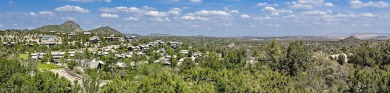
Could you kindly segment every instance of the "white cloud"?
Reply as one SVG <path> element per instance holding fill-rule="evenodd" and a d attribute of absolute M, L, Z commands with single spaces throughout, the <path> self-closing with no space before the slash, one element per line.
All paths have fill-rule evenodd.
<path fill-rule="evenodd" d="M 290 8 L 295 9 L 313 9 L 314 6 L 312 5 L 305 4 L 297 3 L 293 1 L 292 4 L 292 6 L 289 6 Z"/>
<path fill-rule="evenodd" d="M 263 6 L 261 7 L 270 6 L 280 6 L 278 4 L 274 4 L 262 3 L 258 3 L 257 6 Z"/>
<path fill-rule="evenodd" d="M 2 23 L 1 25 L 0 23 L 0 27 L 3 27 Z"/>
<path fill-rule="evenodd" d="M 157 17 L 161 17 L 166 16 L 166 13 L 165 12 L 153 11 L 148 11 L 150 12 L 146 12 L 145 14 L 150 16 Z"/>
<path fill-rule="evenodd" d="M 186 15 L 187 16 L 182 16 L 181 19 L 186 20 L 198 20 L 207 21 L 208 19 L 204 17 L 198 17 Z"/>
<path fill-rule="evenodd" d="M 371 13 L 362 13 L 361 16 L 366 17 L 375 17 L 375 15 Z"/>
<path fill-rule="evenodd" d="M 245 14 L 244 14 L 240 16 L 242 17 L 241 18 L 245 19 L 250 18 L 250 16 Z"/>
<path fill-rule="evenodd" d="M 307 4 L 320 5 L 325 1 L 323 0 L 298 0 L 299 3 L 303 4 Z"/>
<path fill-rule="evenodd" d="M 106 2 L 111 2 L 111 0 L 103 0 Z"/>
<path fill-rule="evenodd" d="M 316 6 L 326 6 L 330 7 L 335 5 L 334 4 L 330 2 L 323 2 L 326 0 L 298 0 L 297 2 L 293 1 L 290 3 L 291 2 L 286 3 L 290 5 L 289 8 L 294 9 L 312 9 Z"/>
<path fill-rule="evenodd" d="M 124 20 L 137 21 L 139 21 L 139 19 L 131 16 L 127 18 L 124 18 Z"/>
<path fill-rule="evenodd" d="M 237 10 L 230 10 L 232 11 L 228 11 L 231 13 L 241 13 Z"/>
<path fill-rule="evenodd" d="M 262 10 L 266 12 L 269 12 L 271 14 L 269 15 L 275 16 L 279 16 L 281 14 L 291 14 L 294 12 L 291 10 L 286 10 L 284 9 L 278 10 L 272 7 L 264 7 Z"/>
<path fill-rule="evenodd" d="M 308 16 L 313 15 L 324 15 L 328 13 L 324 11 L 307 11 L 305 12 L 300 13 L 303 15 L 307 15 L 305 16 L 310 15 Z"/>
<path fill-rule="evenodd" d="M 203 0 L 190 0 L 188 1 L 198 3 L 203 2 Z"/>
<path fill-rule="evenodd" d="M 78 6 L 74 6 L 66 5 L 65 6 L 56 8 L 55 11 L 68 12 L 72 12 L 85 13 L 89 13 L 89 10 L 82 8 Z"/>
<path fill-rule="evenodd" d="M 155 19 L 152 21 L 163 22 L 170 22 L 171 20 L 167 17 L 163 18 L 159 17 L 152 18 Z"/>
<path fill-rule="evenodd" d="M 107 18 L 118 18 L 120 17 L 116 14 L 115 14 L 104 13 L 100 15 L 100 17 Z"/>
<path fill-rule="evenodd" d="M 333 3 L 328 2 L 323 4 L 325 5 L 323 6 L 334 6 L 334 4 Z"/>
<path fill-rule="evenodd" d="M 351 6 L 349 7 L 353 8 L 357 8 L 370 7 L 384 8 L 389 7 L 389 3 L 381 1 L 376 2 L 370 1 L 366 3 L 359 0 L 351 0 L 350 3 Z"/>
<path fill-rule="evenodd" d="M 76 20 L 76 18 L 70 17 L 65 17 L 67 18 L 62 18 L 62 20 Z"/>
<path fill-rule="evenodd" d="M 141 10 L 135 7 L 130 7 L 118 6 L 120 7 L 110 8 L 104 7 L 99 9 L 99 11 L 104 12 L 137 12 Z"/>
<path fill-rule="evenodd" d="M 178 8 L 175 8 L 171 9 L 169 12 L 168 10 L 168 14 L 179 15 L 180 15 L 180 14 L 182 10 L 183 9 Z"/>
<path fill-rule="evenodd" d="M 34 16 L 37 14 L 34 12 L 30 12 L 29 15 Z"/>
<path fill-rule="evenodd" d="M 40 11 L 42 12 L 37 13 L 41 15 L 54 16 L 54 13 L 53 13 L 49 11 Z"/>
<path fill-rule="evenodd" d="M 207 16 L 230 16 L 230 14 L 224 11 L 216 10 L 206 11 L 208 10 L 199 10 L 201 11 L 196 11 L 195 13 L 196 15 Z"/>

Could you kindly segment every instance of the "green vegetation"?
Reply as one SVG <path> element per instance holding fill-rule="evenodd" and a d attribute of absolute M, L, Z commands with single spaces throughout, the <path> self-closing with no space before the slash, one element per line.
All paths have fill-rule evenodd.
<path fill-rule="evenodd" d="M 19 56 L 18 57 L 25 60 L 29 59 L 29 54 L 19 54 Z"/>
<path fill-rule="evenodd" d="M 362 40 L 352 37 L 341 40 L 269 40 L 269 38 L 263 40 L 253 40 L 245 38 L 225 38 L 194 36 L 187 37 L 177 36 L 143 36 L 137 39 L 122 41 L 103 38 L 110 35 L 99 30 L 91 35 L 83 35 L 71 37 L 50 33 L 12 30 L 6 33 L 0 32 L 1 36 L 12 35 L 21 37 L 27 34 L 38 34 L 53 35 L 62 38 L 63 44 L 54 45 L 49 47 L 35 43 L 26 46 L 27 40 L 7 37 L 1 40 L 8 41 L 15 41 L 14 45 L 0 45 L 0 92 L 34 92 L 101 93 L 118 93 L 129 92 L 152 93 L 156 92 L 213 93 L 236 93 L 247 92 L 255 93 L 264 92 L 277 93 L 284 92 L 291 93 L 342 92 L 352 92 L 385 93 L 390 92 L 390 40 Z M 65 72 L 77 79 L 82 81 L 72 81 L 62 77 L 63 73 L 58 74 L 52 73 L 63 68 L 55 63 L 64 65 Z M 37 52 L 45 53 L 38 59 L 32 59 L 27 53 L 35 53 Z M 92 43 L 87 41 L 90 36 L 96 36 L 100 38 L 99 42 Z M 53 56 L 52 51 L 64 52 L 63 57 Z M 142 48 L 149 45 L 148 49 L 141 49 L 133 50 L 128 48 L 131 46 L 138 46 Z M 165 41 L 155 45 L 149 42 Z M 183 42 L 177 45 L 169 44 L 174 42 Z M 185 49 L 189 54 L 180 52 Z M 43 64 L 48 62 L 52 64 Z M 47 71 L 55 69 L 55 71 Z"/>
<path fill-rule="evenodd" d="M 59 69 L 63 67 L 53 64 L 38 64 L 38 68 L 41 69 L 48 69 L 46 70 L 55 69 Z"/>
<path fill-rule="evenodd" d="M 68 93 L 72 92 L 75 93 L 81 91 L 81 87 L 78 85 L 74 85 L 63 77 L 59 77 L 55 74 L 47 71 L 39 71 L 31 70 L 31 71 L 22 66 L 19 62 L 14 60 L 0 59 L 0 79 L 1 77 L 0 90 L 1 92 L 5 92 L 18 93 L 29 92 L 60 93 Z M 36 72 L 33 74 L 29 73 L 31 72 Z"/>

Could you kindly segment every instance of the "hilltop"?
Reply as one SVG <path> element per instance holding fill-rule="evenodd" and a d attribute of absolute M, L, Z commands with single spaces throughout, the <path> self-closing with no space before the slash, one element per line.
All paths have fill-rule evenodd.
<path fill-rule="evenodd" d="M 73 21 L 67 21 L 62 24 L 60 25 L 49 25 L 43 26 L 32 30 L 38 31 L 45 32 L 83 32 L 84 30 L 80 28 L 80 25 L 79 25 Z"/>
<path fill-rule="evenodd" d="M 126 36 L 120 32 L 119 31 L 108 26 L 104 26 L 106 27 L 102 27 L 90 30 L 88 31 L 90 32 L 97 35 L 109 35 L 122 36 Z"/>

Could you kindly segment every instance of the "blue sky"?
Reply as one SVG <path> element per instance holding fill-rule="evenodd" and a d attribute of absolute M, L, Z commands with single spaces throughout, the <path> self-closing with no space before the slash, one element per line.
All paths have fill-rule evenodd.
<path fill-rule="evenodd" d="M 133 33 L 145 35 L 154 33 L 158 33 L 178 35 L 194 35 L 217 36 L 313 36 L 334 34 L 341 33 L 389 33 L 390 25 L 390 0 L 0 0 L 0 29 L 33 29 L 44 25 L 59 24 L 69 20 L 77 22 L 84 30 L 88 30 L 103 26 L 109 26 L 125 33 Z"/>

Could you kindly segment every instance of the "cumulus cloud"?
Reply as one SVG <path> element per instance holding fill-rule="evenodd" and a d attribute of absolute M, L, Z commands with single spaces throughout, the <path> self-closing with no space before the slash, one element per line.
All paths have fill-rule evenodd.
<path fill-rule="evenodd" d="M 139 19 L 131 16 L 127 18 L 124 18 L 124 20 L 135 21 L 139 21 Z"/>
<path fill-rule="evenodd" d="M 207 21 L 208 19 L 204 17 L 198 17 L 186 15 L 187 16 L 182 16 L 181 19 L 186 20 L 196 20 Z"/>
<path fill-rule="evenodd" d="M 306 16 L 315 15 L 324 15 L 328 13 L 324 11 L 305 11 L 307 12 L 302 12 L 301 14 Z"/>
<path fill-rule="evenodd" d="M 384 8 L 389 7 L 389 3 L 381 1 L 375 2 L 371 1 L 367 2 L 366 3 L 359 0 L 351 0 L 350 3 L 351 6 L 349 7 L 354 8 L 358 8 L 369 7 Z"/>
<path fill-rule="evenodd" d="M 325 6 L 330 7 L 334 6 L 334 4 L 330 2 L 324 2 L 324 0 L 298 0 L 297 2 L 295 1 L 289 2 L 287 3 L 291 5 L 289 7 L 292 9 L 312 9 L 316 6 Z"/>
<path fill-rule="evenodd" d="M 120 7 L 110 8 L 104 7 L 99 9 L 99 11 L 104 12 L 136 12 L 140 11 L 140 9 L 135 7 L 130 7 L 118 6 Z"/>
<path fill-rule="evenodd" d="M 30 12 L 29 15 L 34 16 L 37 14 L 34 12 Z"/>
<path fill-rule="evenodd" d="M 233 13 L 241 13 L 237 10 L 231 10 L 228 12 Z"/>
<path fill-rule="evenodd" d="M 204 10 L 199 10 L 201 11 L 196 11 L 195 13 L 196 15 L 207 16 L 230 16 L 230 14 L 224 11 L 216 10 L 210 10 L 212 11 Z"/>
<path fill-rule="evenodd" d="M 312 5 L 305 4 L 297 3 L 293 1 L 291 6 L 288 6 L 292 9 L 313 9 L 314 6 Z"/>
<path fill-rule="evenodd" d="M 366 17 L 375 17 L 375 15 L 371 13 L 362 13 L 361 16 Z"/>
<path fill-rule="evenodd" d="M 271 6 L 280 6 L 277 4 L 273 4 L 263 3 L 259 3 L 255 6 L 262 6 L 260 7 Z"/>
<path fill-rule="evenodd" d="M 166 16 L 166 13 L 165 12 L 153 11 L 148 11 L 150 12 L 146 12 L 145 14 L 150 16 L 157 17 L 162 17 Z"/>
<path fill-rule="evenodd" d="M 74 6 L 66 5 L 62 7 L 55 8 L 55 11 L 68 12 L 72 12 L 85 13 L 89 13 L 89 10 L 79 7 L 80 6 Z"/>
<path fill-rule="evenodd" d="M 168 14 L 179 15 L 180 15 L 180 14 L 182 10 L 183 9 L 177 8 L 172 8 L 169 12 L 168 10 Z"/>
<path fill-rule="evenodd" d="M 191 2 L 199 3 L 203 2 L 203 0 L 188 0 Z"/>
<path fill-rule="evenodd" d="M 100 15 L 100 17 L 107 18 L 118 18 L 120 17 L 116 14 L 115 14 L 104 13 Z"/>
<path fill-rule="evenodd" d="M 262 10 L 266 12 L 271 13 L 270 15 L 277 16 L 279 16 L 281 14 L 291 14 L 294 12 L 291 10 L 286 10 L 284 9 L 278 10 L 272 7 L 264 7 Z"/>
<path fill-rule="evenodd" d="M 323 6 L 334 6 L 334 4 L 333 3 L 328 2 L 323 4 L 325 5 Z"/>
<path fill-rule="evenodd" d="M 247 19 L 251 17 L 250 16 L 245 14 L 241 15 L 242 20 L 243 19 Z"/>
<path fill-rule="evenodd" d="M 323 0 L 298 0 L 299 3 L 303 4 L 307 4 L 320 5 L 325 1 Z"/>
<path fill-rule="evenodd" d="M 40 11 L 42 12 L 37 13 L 41 15 L 54 16 L 54 13 L 53 13 L 49 11 Z"/>

